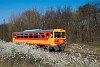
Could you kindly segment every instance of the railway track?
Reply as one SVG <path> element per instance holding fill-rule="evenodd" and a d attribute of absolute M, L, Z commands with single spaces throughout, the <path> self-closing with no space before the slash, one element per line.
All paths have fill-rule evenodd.
<path fill-rule="evenodd" d="M 78 56 L 76 55 L 80 53 L 82 56 L 83 57 L 90 57 L 91 59 L 91 57 L 95 58 L 100 61 L 100 54 L 96 53 L 91 53 L 79 52 L 75 52 L 65 51 L 61 51 L 61 53 L 71 54 L 75 54 L 73 55 Z"/>

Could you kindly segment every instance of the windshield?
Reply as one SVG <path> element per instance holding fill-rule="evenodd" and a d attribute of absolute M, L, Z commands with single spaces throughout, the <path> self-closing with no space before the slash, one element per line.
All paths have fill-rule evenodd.
<path fill-rule="evenodd" d="M 62 32 L 62 38 L 65 38 L 65 32 Z"/>
<path fill-rule="evenodd" d="M 65 38 L 65 32 L 54 32 L 54 38 Z"/>
<path fill-rule="evenodd" d="M 54 37 L 57 38 L 61 38 L 61 36 L 60 32 L 54 32 Z"/>

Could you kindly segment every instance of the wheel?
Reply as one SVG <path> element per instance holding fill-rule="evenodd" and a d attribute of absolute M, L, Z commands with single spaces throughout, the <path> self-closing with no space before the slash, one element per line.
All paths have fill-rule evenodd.
<path fill-rule="evenodd" d="M 66 43 L 65 45 L 60 45 L 62 44 L 58 45 L 60 51 L 64 51 L 65 47 L 66 47 Z"/>

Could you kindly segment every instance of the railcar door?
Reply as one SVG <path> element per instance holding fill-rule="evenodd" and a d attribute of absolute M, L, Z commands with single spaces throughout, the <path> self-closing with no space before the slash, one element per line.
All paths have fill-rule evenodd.
<path fill-rule="evenodd" d="M 54 44 L 53 40 L 54 40 L 53 36 L 53 32 L 50 33 L 50 38 L 49 43 L 50 41 L 50 46 L 53 46 Z"/>
<path fill-rule="evenodd" d="M 50 45 L 50 32 L 47 32 L 46 35 L 47 40 L 47 44 Z"/>

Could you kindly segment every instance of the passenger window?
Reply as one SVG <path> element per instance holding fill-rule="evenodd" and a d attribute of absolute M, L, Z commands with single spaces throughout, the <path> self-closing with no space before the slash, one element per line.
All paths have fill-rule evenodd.
<path fill-rule="evenodd" d="M 46 33 L 46 38 L 50 37 L 49 36 L 49 33 Z"/>
<path fill-rule="evenodd" d="M 17 36 L 17 38 L 20 38 L 20 36 Z"/>
<path fill-rule="evenodd" d="M 17 38 L 20 38 L 20 34 L 17 34 Z"/>
<path fill-rule="evenodd" d="M 33 34 L 29 34 L 29 38 L 33 38 L 34 37 Z"/>
<path fill-rule="evenodd" d="M 21 38 L 23 38 L 23 34 L 20 34 Z"/>
<path fill-rule="evenodd" d="M 44 33 L 40 33 L 40 38 L 44 38 Z"/>
<path fill-rule="evenodd" d="M 28 34 L 24 34 L 24 38 L 28 38 Z"/>
<path fill-rule="evenodd" d="M 20 36 L 17 36 L 17 38 L 20 38 Z"/>
<path fill-rule="evenodd" d="M 34 38 L 38 38 L 38 33 L 35 33 L 34 36 Z"/>

